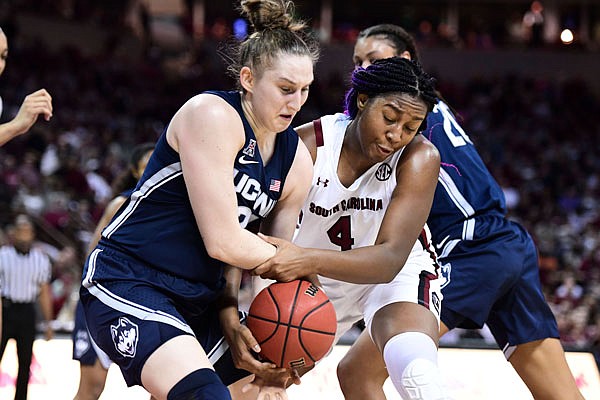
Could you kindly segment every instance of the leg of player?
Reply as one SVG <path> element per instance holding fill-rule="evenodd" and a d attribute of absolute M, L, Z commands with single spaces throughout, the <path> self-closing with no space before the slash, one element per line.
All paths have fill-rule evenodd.
<path fill-rule="evenodd" d="M 97 400 L 100 396 L 104 388 L 107 374 L 108 372 L 102 365 L 99 359 L 96 359 L 94 365 L 80 365 L 80 379 L 79 388 L 74 400 Z"/>
<path fill-rule="evenodd" d="M 389 376 L 382 356 L 377 347 L 373 342 L 367 331 L 363 331 L 359 337 L 353 344 L 350 350 L 347 352 L 338 365 L 337 372 L 339 383 L 346 400 L 358 399 L 371 400 L 386 400 L 383 388 L 385 381 Z M 440 321 L 440 337 L 449 331 L 446 325 Z M 370 367 L 364 368 L 365 364 Z"/>
<path fill-rule="evenodd" d="M 439 332 L 438 323 L 433 313 L 426 308 L 418 304 L 406 302 L 398 302 L 384 306 L 375 313 L 371 326 L 371 335 L 375 344 L 383 356 L 387 370 L 396 389 L 407 400 L 436 400 L 447 399 L 443 380 L 437 364 L 437 340 Z"/>
<path fill-rule="evenodd" d="M 583 400 L 584 398 L 579 391 L 575 381 L 567 363 L 560 341 L 554 338 L 548 338 L 519 345 L 509 359 L 510 362 L 536 399 L 551 400 Z"/>
<path fill-rule="evenodd" d="M 362 399 L 365 400 L 385 400 L 386 396 L 383 390 L 383 385 L 388 377 L 387 370 L 382 356 L 366 330 L 365 329 L 339 363 L 337 369 L 338 380 L 342 391 L 346 400 Z"/>
<path fill-rule="evenodd" d="M 205 352 L 195 337 L 188 335 L 180 335 L 171 339 L 159 347 L 146 361 L 142 370 L 141 377 L 143 385 L 157 400 L 169 400 L 183 398 L 208 398 L 222 400 L 231 399 L 229 392 L 216 373 Z M 170 366 L 165 369 L 165 365 Z"/>
<path fill-rule="evenodd" d="M 443 336 L 447 333 L 448 333 L 450 329 L 449 329 L 443 321 L 440 321 L 439 336 L 440 339 Z"/>

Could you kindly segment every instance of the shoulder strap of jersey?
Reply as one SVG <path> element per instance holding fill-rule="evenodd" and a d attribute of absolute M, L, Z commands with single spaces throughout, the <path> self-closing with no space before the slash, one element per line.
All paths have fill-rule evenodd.
<path fill-rule="evenodd" d="M 316 144 L 317 147 L 320 147 L 324 145 L 323 134 L 321 119 L 319 118 L 320 119 L 313 120 L 313 124 L 315 132 Z"/>

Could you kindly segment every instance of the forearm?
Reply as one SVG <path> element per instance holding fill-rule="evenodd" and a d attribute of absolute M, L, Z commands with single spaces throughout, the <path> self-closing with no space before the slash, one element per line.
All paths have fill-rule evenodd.
<path fill-rule="evenodd" d="M 224 277 L 226 281 L 226 285 L 218 300 L 219 316 L 222 325 L 225 326 L 234 323 L 239 323 L 238 311 L 239 305 L 238 299 L 240 286 L 241 285 L 242 271 L 238 268 L 228 265 L 224 267 Z"/>
<path fill-rule="evenodd" d="M 20 134 L 22 132 L 19 132 L 11 121 L 3 124 L 0 124 L 0 146 L 4 145 L 4 144 Z"/>
<path fill-rule="evenodd" d="M 314 249 L 307 249 L 307 255 L 314 267 L 315 272 L 322 276 L 351 283 L 363 284 L 384 283 L 391 281 L 404 266 L 412 247 L 398 251 L 385 244 L 380 244 L 355 249 L 348 251 L 342 251 Z"/>
<path fill-rule="evenodd" d="M 276 249 L 274 246 L 264 241 L 250 231 L 239 228 L 226 233 L 225 230 L 219 239 L 212 238 L 212 244 L 207 244 L 207 250 L 210 256 L 227 264 L 236 266 L 243 269 L 252 269 L 264 262 L 275 255 Z"/>
<path fill-rule="evenodd" d="M 53 319 L 53 312 L 52 297 L 49 284 L 46 284 L 42 286 L 39 297 L 40 307 L 44 321 L 48 322 Z"/>

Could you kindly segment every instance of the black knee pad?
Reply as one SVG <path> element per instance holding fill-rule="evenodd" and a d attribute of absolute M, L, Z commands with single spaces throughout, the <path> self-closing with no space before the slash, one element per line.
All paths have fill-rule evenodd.
<path fill-rule="evenodd" d="M 222 382 L 216 373 L 212 369 L 204 368 L 195 371 L 189 374 L 178 382 L 168 393 L 167 400 L 231 400 L 231 396 L 228 389 Z"/>

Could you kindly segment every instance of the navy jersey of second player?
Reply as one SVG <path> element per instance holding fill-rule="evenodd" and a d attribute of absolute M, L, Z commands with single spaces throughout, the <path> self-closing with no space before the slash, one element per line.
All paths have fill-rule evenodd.
<path fill-rule="evenodd" d="M 209 257 L 202 240 L 192 209 L 183 177 L 179 154 L 166 142 L 166 129 L 159 139 L 142 177 L 129 199 L 103 231 L 100 244 L 120 250 L 142 261 L 150 267 L 193 281 L 201 282 L 214 289 L 220 284 L 222 275 L 221 263 Z M 273 208 L 280 197 L 288 173 L 295 156 L 299 138 L 292 128 L 278 134 L 273 155 L 266 167 L 262 162 L 255 136 L 242 111 L 240 92 L 205 92 L 221 97 L 231 105 L 239 114 L 245 130 L 245 143 L 236 156 L 234 167 L 234 184 L 237 197 L 240 223 L 243 228 L 250 222 L 264 218 Z M 211 204 L 201 205 L 210 208 Z"/>
<path fill-rule="evenodd" d="M 434 243 L 439 244 L 447 237 L 453 238 L 472 239 L 477 216 L 484 215 L 504 215 L 506 211 L 504 195 L 501 189 L 485 166 L 471 140 L 457 122 L 446 104 L 440 101 L 427 116 L 427 129 L 422 133 L 439 149 L 442 164 L 431 211 L 427 222 L 430 228 Z"/>

